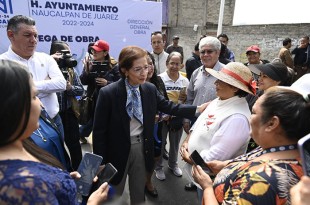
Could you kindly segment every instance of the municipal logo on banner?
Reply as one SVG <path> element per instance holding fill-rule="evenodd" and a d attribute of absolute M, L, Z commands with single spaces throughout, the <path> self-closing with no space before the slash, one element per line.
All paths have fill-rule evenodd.
<path fill-rule="evenodd" d="M 6 28 L 7 26 L 8 21 L 13 15 L 13 11 L 12 0 L 0 0 L 0 28 Z"/>
<path fill-rule="evenodd" d="M 5 14 L 13 14 L 12 1 L 13 0 L 0 0 L 0 9 L 1 13 L 3 12 Z M 2 20 L 2 15 L 1 18 Z"/>
<path fill-rule="evenodd" d="M 83 2 L 80 0 L 0 0 L 0 54 L 6 52 L 11 43 L 7 37 L 7 26 L 9 19 L 16 15 L 23 15 L 28 16 L 36 21 L 35 27 L 38 31 L 37 44 L 36 51 L 49 53 L 51 42 L 56 40 L 67 42 L 72 50 L 72 54 L 75 54 L 78 64 L 76 68 L 80 74 L 83 67 L 83 59 L 86 54 L 87 48 L 89 43 L 102 39 L 110 44 L 109 55 L 117 59 L 119 53 L 123 47 L 130 45 L 137 45 L 147 50 L 151 50 L 150 38 L 153 31 L 161 30 L 162 22 L 162 3 L 160 2 L 129 0 L 88 0 Z"/>

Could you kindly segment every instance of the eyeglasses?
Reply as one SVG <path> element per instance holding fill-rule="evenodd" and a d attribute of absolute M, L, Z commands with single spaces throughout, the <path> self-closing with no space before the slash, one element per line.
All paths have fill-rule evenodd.
<path fill-rule="evenodd" d="M 140 74 L 144 72 L 148 72 L 148 70 L 149 66 L 147 65 L 148 66 L 140 67 L 135 67 L 132 69 L 135 73 Z"/>
<path fill-rule="evenodd" d="M 200 54 L 205 55 L 207 52 L 207 54 L 211 54 L 217 50 L 212 49 L 208 50 L 208 49 L 205 50 L 200 51 L 199 50 Z"/>

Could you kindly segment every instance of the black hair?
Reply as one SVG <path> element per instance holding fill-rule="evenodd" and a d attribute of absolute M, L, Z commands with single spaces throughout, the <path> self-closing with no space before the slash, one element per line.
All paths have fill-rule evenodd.
<path fill-rule="evenodd" d="M 229 41 L 229 39 L 227 35 L 223 33 L 217 36 L 218 40 L 220 37 L 228 39 L 226 40 Z"/>
<path fill-rule="evenodd" d="M 69 47 L 68 43 L 67 43 L 63 41 L 54 41 L 51 43 L 50 54 L 51 55 L 57 53 L 55 52 L 60 52 L 62 50 L 67 50 L 67 47 Z"/>
<path fill-rule="evenodd" d="M 27 16 L 21 15 L 18 15 L 14 16 L 10 19 L 9 20 L 7 26 L 7 31 L 10 30 L 11 30 L 15 33 L 17 33 L 19 29 L 20 28 L 18 28 L 20 24 L 25 24 L 31 26 L 35 26 L 35 20 Z"/>
<path fill-rule="evenodd" d="M 241 98 L 241 97 L 245 97 L 250 93 L 248 93 L 243 90 L 239 89 L 236 93 L 235 95 Z"/>
<path fill-rule="evenodd" d="M 92 42 L 88 44 L 88 48 L 87 52 L 90 54 L 92 54 L 92 46 L 94 46 L 95 42 Z"/>
<path fill-rule="evenodd" d="M 151 33 L 151 36 L 159 34 L 163 35 L 164 34 L 160 31 L 155 31 Z"/>
<path fill-rule="evenodd" d="M 155 62 L 154 56 L 149 52 L 147 50 L 147 54 L 149 58 L 150 57 L 152 61 L 154 67 L 154 71 L 152 77 L 150 78 L 150 82 L 156 86 L 158 90 L 159 86 L 159 85 L 157 73 Z"/>
<path fill-rule="evenodd" d="M 64 166 L 52 155 L 34 143 L 34 141 L 30 138 L 26 138 L 28 139 L 23 140 L 23 146 L 30 154 L 36 158 L 41 162 L 45 164 L 65 170 Z"/>
<path fill-rule="evenodd" d="M 25 132 L 29 119 L 31 107 L 31 94 L 30 75 L 24 66 L 19 63 L 8 60 L 0 60 L 0 85 L 1 95 L 3 100 L 0 101 L 0 137 L 0 146 L 4 146 L 11 143 L 15 141 Z M 20 131 L 17 133 L 15 132 Z"/>
<path fill-rule="evenodd" d="M 285 38 L 283 41 L 283 46 L 285 46 L 289 44 L 289 42 L 290 44 L 292 40 L 289 38 Z"/>
<path fill-rule="evenodd" d="M 195 51 L 199 51 L 199 42 L 195 44 L 194 49 Z"/>
<path fill-rule="evenodd" d="M 155 64 L 155 59 L 153 55 L 149 52 L 147 50 L 147 54 L 151 59 L 154 66 L 154 72 L 151 78 L 150 79 L 150 83 L 154 84 L 157 89 L 159 92 L 160 93 L 165 97 L 165 99 L 169 100 L 169 98 L 168 98 L 164 83 L 163 82 L 161 79 L 161 77 L 157 75 L 157 70 Z"/>
<path fill-rule="evenodd" d="M 287 138 L 292 139 L 298 140 L 310 132 L 310 123 L 309 119 L 310 113 L 310 103 L 306 101 L 302 95 L 294 91 L 288 89 L 276 87 L 273 87 L 265 91 L 263 97 L 264 97 L 263 101 L 261 105 L 262 113 L 262 118 L 261 120 L 263 124 L 267 123 L 273 116 L 277 116 L 279 118 L 281 126 L 285 133 Z"/>
<path fill-rule="evenodd" d="M 225 57 L 227 50 L 227 46 L 222 43 L 221 44 L 220 56 L 221 56 Z"/>

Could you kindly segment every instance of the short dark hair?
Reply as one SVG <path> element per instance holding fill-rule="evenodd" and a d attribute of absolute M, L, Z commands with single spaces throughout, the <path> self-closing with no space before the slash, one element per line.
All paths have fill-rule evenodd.
<path fill-rule="evenodd" d="M 160 76 L 157 76 L 157 71 L 155 63 L 155 59 L 153 55 L 149 52 L 147 50 L 147 54 L 149 58 L 150 58 L 152 62 L 154 67 L 154 71 L 152 77 L 150 78 L 150 82 L 154 84 L 158 89 L 160 85 L 158 84 L 160 84 L 158 78 Z"/>
<path fill-rule="evenodd" d="M 159 34 L 163 35 L 164 34 L 160 31 L 155 31 L 151 33 L 151 36 Z"/>
<path fill-rule="evenodd" d="M 127 46 L 122 49 L 119 55 L 118 63 L 120 72 L 123 78 L 126 78 L 125 73 L 122 72 L 121 68 L 128 70 L 133 67 L 133 62 L 138 59 L 147 56 L 147 51 L 137 46 Z"/>
<path fill-rule="evenodd" d="M 223 33 L 217 36 L 218 40 L 220 37 L 228 39 L 226 40 L 229 41 L 229 39 L 227 35 Z"/>
<path fill-rule="evenodd" d="M 289 38 L 285 38 L 283 41 L 283 46 L 285 46 L 289 44 L 290 42 L 291 44 L 291 39 Z"/>
<path fill-rule="evenodd" d="M 25 24 L 31 26 L 35 26 L 35 20 L 27 16 L 21 15 L 17 15 L 15 16 L 14 16 L 10 19 L 9 19 L 7 27 L 7 31 L 10 30 L 11 30 L 15 33 L 17 33 L 19 29 L 19 25 L 21 24 Z"/>
<path fill-rule="evenodd" d="M 0 85 L 1 95 L 4 100 L 0 100 L 0 137 L 0 147 L 11 143 L 15 141 L 23 134 L 27 127 L 29 119 L 31 107 L 31 94 L 30 75 L 24 66 L 19 63 L 13 61 L 7 60 L 0 60 Z M 21 130 L 17 133 L 16 132 L 17 130 Z"/>
<path fill-rule="evenodd" d="M 199 42 L 195 44 L 194 49 L 195 51 L 199 51 Z"/>
<path fill-rule="evenodd" d="M 248 93 L 243 90 L 239 89 L 236 93 L 235 96 L 237 96 L 241 98 L 241 97 L 245 97 L 250 93 Z"/>
<path fill-rule="evenodd" d="M 50 54 L 51 55 L 57 53 L 55 52 L 60 52 L 61 50 L 65 50 L 67 49 L 66 46 L 69 47 L 68 43 L 67 43 L 63 41 L 54 41 L 51 43 Z"/>
<path fill-rule="evenodd" d="M 287 138 L 292 139 L 298 140 L 310 132 L 310 125 L 309 121 L 310 111 L 310 103 L 306 101 L 302 95 L 294 91 L 285 88 L 273 87 L 265 91 L 264 95 L 261 97 L 264 97 L 261 105 L 262 111 L 262 116 L 261 120 L 264 124 L 268 122 L 273 116 L 277 116 L 280 120 L 281 126 L 285 133 Z"/>
<path fill-rule="evenodd" d="M 220 55 L 221 55 L 225 57 L 227 50 L 227 46 L 222 43 L 221 42 L 221 46 Z"/>
<path fill-rule="evenodd" d="M 88 49 L 87 51 L 90 55 L 92 52 L 92 46 L 94 46 L 95 42 L 90 42 L 88 45 Z"/>

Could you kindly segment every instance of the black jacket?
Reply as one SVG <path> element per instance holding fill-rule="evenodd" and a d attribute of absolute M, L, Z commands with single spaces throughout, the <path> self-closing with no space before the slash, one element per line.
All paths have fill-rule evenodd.
<path fill-rule="evenodd" d="M 93 153 L 103 156 L 103 164 L 110 162 L 115 166 L 119 173 L 113 178 L 111 184 L 118 184 L 121 180 L 123 176 L 127 162 L 131 146 L 130 135 L 130 119 L 126 111 L 127 94 L 124 79 L 120 79 L 120 80 L 100 89 L 94 118 L 93 137 Z M 158 91 L 154 85 L 150 83 L 145 83 L 139 86 L 142 104 L 143 116 L 143 140 L 145 160 L 146 170 L 150 172 L 152 171 L 154 163 L 154 138 L 153 136 L 155 115 L 158 110 L 168 114 L 177 115 L 188 118 L 195 116 L 196 106 L 174 104 L 170 101 L 166 100 Z"/>

